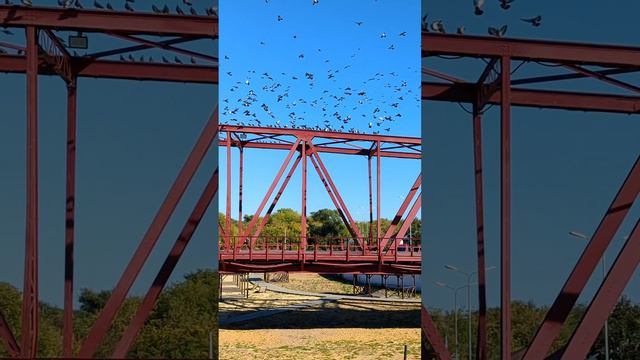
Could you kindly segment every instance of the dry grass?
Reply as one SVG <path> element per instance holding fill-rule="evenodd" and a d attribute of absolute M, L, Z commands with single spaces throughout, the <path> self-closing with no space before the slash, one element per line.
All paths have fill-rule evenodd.
<path fill-rule="evenodd" d="M 266 359 L 273 360 L 296 359 L 349 359 L 358 360 L 381 359 L 402 359 L 404 344 L 408 345 L 408 359 L 420 359 L 420 329 L 401 329 L 395 328 L 381 329 L 341 328 L 339 329 L 303 329 L 287 330 L 283 329 L 267 330 L 220 330 L 220 359 Z"/>
<path fill-rule="evenodd" d="M 325 303 L 318 307 L 308 308 L 256 319 L 246 323 L 232 324 L 220 330 L 219 341 L 220 359 L 266 359 L 273 360 L 296 359 L 402 359 L 404 344 L 408 345 L 408 359 L 419 359 L 420 354 L 419 304 L 406 304 L 341 300 Z M 262 293 L 251 291 L 249 299 L 229 300 L 220 304 L 220 318 L 236 315 L 240 312 L 258 309 L 264 309 L 312 300 L 318 298 L 268 292 Z M 321 288 L 324 292 L 343 293 L 339 290 L 351 292 L 351 285 L 325 279 L 317 275 L 291 274 L 293 288 L 306 291 L 317 291 Z"/>

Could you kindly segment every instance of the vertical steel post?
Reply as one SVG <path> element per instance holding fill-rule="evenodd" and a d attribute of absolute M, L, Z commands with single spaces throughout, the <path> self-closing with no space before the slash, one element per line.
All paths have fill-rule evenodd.
<path fill-rule="evenodd" d="M 243 153 L 244 151 L 242 145 L 239 144 L 238 149 L 239 147 L 239 191 L 238 202 L 239 214 L 237 222 L 238 230 L 238 235 L 241 236 L 243 231 L 242 205 L 243 185 Z"/>
<path fill-rule="evenodd" d="M 380 170 L 381 162 L 380 147 L 381 145 L 380 140 L 377 140 L 376 146 L 377 168 L 377 179 L 376 183 L 377 187 L 377 197 L 376 195 L 377 201 L 376 200 L 377 208 L 377 228 L 376 232 L 377 238 L 377 246 L 380 246 L 381 228 L 380 218 L 381 214 L 381 197 L 380 199 L 381 185 L 380 183 L 381 179 L 381 168 Z"/>
<path fill-rule="evenodd" d="M 27 87 L 27 190 L 25 256 L 24 269 L 24 278 L 22 314 L 21 358 L 31 358 L 37 355 L 39 315 L 38 288 L 38 100 L 37 96 L 38 58 L 38 30 L 34 27 L 30 26 L 26 28 Z"/>
<path fill-rule="evenodd" d="M 487 360 L 486 307 L 486 286 L 484 236 L 483 191 L 482 148 L 482 116 L 477 102 L 475 102 L 473 108 L 473 127 L 474 161 L 475 195 L 476 230 L 477 252 L 478 282 L 478 316 L 477 333 L 476 360 Z"/>
<path fill-rule="evenodd" d="M 372 199 L 373 195 L 372 190 L 372 166 L 371 155 L 369 155 L 368 158 L 368 174 L 369 196 L 369 244 L 370 246 L 372 242 L 373 226 L 373 210 Z"/>
<path fill-rule="evenodd" d="M 511 270 L 510 264 L 511 246 L 511 133 L 510 110 L 510 58 L 504 55 L 501 59 L 501 136 L 501 201 L 501 359 L 511 360 Z"/>
<path fill-rule="evenodd" d="M 301 211 L 301 237 L 300 241 L 302 246 L 306 251 L 307 237 L 307 176 L 307 145 L 306 141 L 301 141 L 302 149 L 301 151 L 302 155 L 302 171 L 301 178 L 302 176 Z M 304 257 L 304 251 L 303 254 Z"/>
<path fill-rule="evenodd" d="M 225 229 L 228 237 L 224 240 L 228 244 L 229 238 L 232 234 L 231 227 L 231 132 L 227 131 L 226 134 L 227 138 L 226 157 L 226 194 L 226 214 Z"/>
<path fill-rule="evenodd" d="M 75 203 L 76 149 L 76 112 L 77 108 L 76 103 L 77 79 L 73 78 L 72 82 L 67 85 L 67 147 L 66 170 L 66 208 L 65 231 L 65 268 L 64 291 L 63 330 L 63 357 L 73 357 L 73 295 L 74 273 L 74 258 L 73 258 L 75 230 Z"/>

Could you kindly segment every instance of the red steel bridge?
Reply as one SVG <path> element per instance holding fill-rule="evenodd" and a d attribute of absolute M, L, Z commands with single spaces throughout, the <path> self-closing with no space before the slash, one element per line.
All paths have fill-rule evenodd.
<path fill-rule="evenodd" d="M 67 85 L 66 203 L 65 238 L 59 242 L 65 250 L 64 308 L 63 315 L 63 357 L 91 358 L 95 355 L 122 304 L 210 147 L 216 138 L 218 127 L 218 115 L 216 106 L 142 239 L 103 309 L 96 320 L 86 338 L 81 340 L 77 354 L 73 350 L 73 294 L 75 211 L 75 175 L 76 143 L 76 103 L 78 88 L 77 79 L 85 77 L 149 81 L 194 83 L 218 85 L 218 58 L 214 56 L 218 34 L 218 16 L 173 15 L 149 13 L 0 5 L 0 25 L 8 31 L 25 34 L 25 43 L 0 42 L 0 48 L 9 49 L 0 53 L 0 72 L 26 74 L 26 113 L 27 135 L 26 160 L 27 182 L 24 278 L 20 343 L 7 323 L 0 308 L 0 338 L 11 357 L 32 358 L 37 357 L 39 322 L 38 269 L 39 262 L 38 241 L 38 76 L 59 76 Z M 124 358 L 152 309 L 197 226 L 217 191 L 218 180 L 216 167 L 198 200 L 190 216 L 145 295 L 142 302 L 115 348 L 112 358 Z M 70 53 L 60 36 L 65 32 L 79 32 L 92 41 L 107 38 L 127 45 L 80 56 Z M 123 54 L 130 54 L 147 49 L 161 49 L 166 55 L 188 57 L 194 60 L 181 63 L 152 63 L 148 61 L 117 61 L 106 59 Z M 191 50 L 183 45 L 191 45 L 194 41 L 207 42 L 207 53 Z"/>
<path fill-rule="evenodd" d="M 422 32 L 423 77 L 422 98 L 428 108 L 429 101 L 439 101 L 470 104 L 472 108 L 474 169 L 468 173 L 475 178 L 475 210 L 476 214 L 479 320 L 477 326 L 476 359 L 487 360 L 486 292 L 482 146 L 482 133 L 483 111 L 491 104 L 500 105 L 500 195 L 500 302 L 501 306 L 500 327 L 500 359 L 584 359 L 640 261 L 640 220 L 636 220 L 635 226 L 567 344 L 557 352 L 550 354 L 550 349 L 587 282 L 640 192 L 640 156 L 631 168 L 626 179 L 620 179 L 620 187 L 609 208 L 605 209 L 600 223 L 528 346 L 522 349 L 514 349 L 511 340 L 511 106 L 632 114 L 640 114 L 640 86 L 618 79 L 615 75 L 640 72 L 640 48 L 620 46 L 438 34 Z M 486 65 L 477 78 L 469 80 L 438 70 L 437 64 L 432 64 L 435 57 L 450 59 L 483 59 Z M 422 310 L 423 345 L 428 342 L 439 359 L 452 359 L 425 306 Z M 574 79 L 590 79 L 595 83 L 609 84 L 618 93 L 607 93 L 560 91 L 553 89 L 556 83 Z M 520 65 L 542 63 L 567 72 L 531 77 L 512 78 L 513 63 Z M 619 95 L 621 90 L 629 94 Z M 425 261 L 430 258 L 425 252 Z"/>
<path fill-rule="evenodd" d="M 380 226 L 381 196 L 381 158 L 392 158 L 419 161 L 421 157 L 421 138 L 311 130 L 302 128 L 256 127 L 221 125 L 219 147 L 226 147 L 226 179 L 225 222 L 219 225 L 219 268 L 221 273 L 289 271 L 302 271 L 322 273 L 399 274 L 420 274 L 422 250 L 420 239 L 407 238 L 407 232 L 421 207 L 421 173 L 417 175 L 388 229 L 383 233 Z M 237 149 L 238 183 L 238 219 L 243 219 L 243 198 L 244 158 L 246 149 L 265 150 L 281 150 L 286 156 L 249 223 L 244 227 L 243 222 L 238 222 L 238 235 L 232 235 L 232 149 Z M 368 163 L 369 236 L 363 236 L 322 158 L 326 153 L 347 156 L 358 156 Z M 321 181 L 350 235 L 346 238 L 315 238 L 307 236 L 307 180 L 309 164 Z M 291 178 L 298 168 L 301 172 L 301 232 L 299 238 L 261 236 L 262 232 Z M 374 196 L 373 179 L 375 175 L 376 223 L 374 230 Z"/>

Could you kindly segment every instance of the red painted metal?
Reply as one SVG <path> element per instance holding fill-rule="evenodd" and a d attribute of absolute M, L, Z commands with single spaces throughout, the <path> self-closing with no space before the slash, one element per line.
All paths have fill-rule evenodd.
<path fill-rule="evenodd" d="M 397 239 L 404 238 L 408 230 L 415 218 L 417 214 L 421 207 L 421 192 L 417 197 L 411 208 L 407 217 L 400 228 L 394 240 L 394 247 L 397 248 L 398 244 Z M 382 245 L 380 248 L 382 249 Z"/>
<path fill-rule="evenodd" d="M 218 18 L 214 17 L 182 15 L 173 15 L 137 12 L 111 12 L 96 10 L 83 10 L 72 8 L 67 9 L 46 7 L 24 7 L 0 5 L 0 17 L 5 25 L 15 27 L 37 26 L 42 28 L 47 27 L 62 30 L 71 30 L 87 32 L 116 32 L 126 34 L 139 34 L 168 36 L 175 35 L 184 35 L 217 38 L 219 29 Z"/>
<path fill-rule="evenodd" d="M 230 143 L 227 143 L 226 160 L 227 161 L 226 166 L 226 210 L 226 220 L 225 231 L 227 234 L 231 234 L 231 203 L 232 199 L 231 194 L 231 148 Z M 230 132 L 227 132 L 227 137 L 230 137 Z"/>
<path fill-rule="evenodd" d="M 452 56 L 456 58 L 481 58 L 488 63 L 478 81 L 470 83 L 428 67 L 422 73 L 447 82 L 423 82 L 421 99 L 472 104 L 474 111 L 474 163 L 476 182 L 476 211 L 478 256 L 479 310 L 477 359 L 486 359 L 486 320 L 482 308 L 486 306 L 486 286 L 484 276 L 484 224 L 482 182 L 481 114 L 486 104 L 501 105 L 501 304 L 502 308 L 501 331 L 501 359 L 511 357 L 509 305 L 510 301 L 510 129 L 510 106 L 515 106 L 635 114 L 640 113 L 639 86 L 615 79 L 608 75 L 640 72 L 640 48 L 604 45 L 436 34 L 424 32 L 422 36 L 422 56 Z M 590 242 L 528 348 L 523 349 L 525 359 L 544 359 L 598 261 L 640 190 L 640 178 L 637 162 Z M 591 78 L 634 92 L 634 97 L 610 93 L 594 93 L 558 91 L 553 88 L 524 89 L 512 87 L 527 84 L 541 84 L 581 78 Z M 570 73 L 545 75 L 511 80 L 510 60 L 533 63 L 548 62 L 569 69 Z M 484 84 L 497 62 L 501 60 L 504 77 L 496 81 Z M 593 343 L 589 332 L 586 337 L 575 335 L 575 343 L 586 340 L 575 349 L 587 349 Z M 625 273 L 612 276 L 612 284 L 623 287 Z M 575 352 L 566 357 L 582 358 L 581 352 Z M 598 325 L 603 315 L 593 315 L 597 321 L 589 323 Z M 599 330 L 598 326 L 587 326 L 590 332 Z M 590 67 L 606 68 L 597 71 Z M 616 301 L 609 297 L 606 301 Z"/>
<path fill-rule="evenodd" d="M 438 358 L 442 360 L 447 360 L 452 358 L 442 338 L 437 329 L 433 320 L 423 303 L 421 307 L 421 322 L 422 332 L 425 336 L 432 347 Z M 423 346 L 423 354 L 422 359 L 426 358 L 426 352 L 425 354 L 424 343 Z"/>
<path fill-rule="evenodd" d="M 605 251 L 640 192 L 640 157 L 638 157 L 627 177 L 604 216 L 597 229 L 573 270 L 560 293 L 547 313 L 543 322 L 524 355 L 523 360 L 538 359 L 546 356 L 553 342 L 559 333 L 570 312 Z"/>
<path fill-rule="evenodd" d="M 294 247 L 284 236 L 277 237 L 269 236 L 251 236 L 251 242 L 244 242 L 243 237 L 231 236 L 230 240 L 233 251 L 222 246 L 219 251 L 221 263 L 225 264 L 225 271 L 229 270 L 228 265 L 232 262 L 239 266 L 243 266 L 249 269 L 255 269 L 266 266 L 277 267 L 285 263 L 291 265 L 313 264 L 321 262 L 325 266 L 331 266 L 340 267 L 348 263 L 354 267 L 369 265 L 380 265 L 380 259 L 378 253 L 370 254 L 351 244 L 352 238 L 309 238 L 314 244 L 313 249 L 307 249 L 301 244 Z M 419 241 L 414 241 L 412 246 L 401 247 L 394 251 L 390 251 L 382 255 L 382 261 L 387 265 L 404 267 L 404 272 L 410 272 L 416 274 L 420 272 L 421 252 L 421 246 Z M 308 257 L 313 262 L 307 262 Z"/>
<path fill-rule="evenodd" d="M 109 33 L 111 36 L 127 40 L 145 45 L 149 47 L 157 48 L 167 50 L 179 54 L 192 57 L 195 59 L 199 59 L 211 62 L 217 62 L 218 58 L 208 55 L 203 54 L 193 51 L 185 49 L 175 47 L 161 42 L 144 39 L 133 36 L 120 34 L 116 33 Z"/>
<path fill-rule="evenodd" d="M 65 268 L 64 291 L 63 328 L 63 356 L 68 357 L 72 357 L 73 353 L 73 287 L 74 281 L 73 277 L 74 257 L 75 220 L 75 179 L 76 173 L 75 169 L 76 165 L 76 123 L 77 97 L 76 99 L 77 83 L 75 80 L 67 86 L 67 146 L 66 169 L 66 204 L 65 239 Z"/>
<path fill-rule="evenodd" d="M 544 90 L 513 88 L 510 101 L 513 106 L 560 109 L 586 111 L 592 111 L 614 113 L 640 114 L 640 99 L 636 96 L 628 96 L 620 95 Z M 471 103 L 475 102 L 475 84 L 468 83 L 450 84 L 422 82 L 422 100 L 429 100 Z M 488 100 L 489 104 L 500 105 L 500 94 L 492 94 Z"/>
<path fill-rule="evenodd" d="M 73 72 L 79 77 L 104 78 L 132 80 L 138 80 L 214 84 L 218 84 L 218 66 L 210 66 L 186 64 L 130 63 L 106 60 L 94 60 L 83 58 L 72 58 L 72 64 Z M 25 56 L 3 55 L 0 59 L 0 72 L 13 73 L 26 73 Z M 39 68 L 40 75 L 59 75 L 41 59 Z"/>
<path fill-rule="evenodd" d="M 394 217 L 389 227 L 383 237 L 387 239 L 392 238 L 393 233 L 394 234 L 398 224 L 399 224 L 403 217 L 406 210 L 413 199 L 418 190 L 421 186 L 422 180 L 422 174 L 419 174 L 416 180 L 411 187 L 409 193 L 404 199 L 398 211 Z M 385 248 L 387 244 L 384 240 L 380 244 L 380 248 Z"/>
<path fill-rule="evenodd" d="M 22 315 L 21 357 L 28 358 L 36 356 L 39 327 L 38 272 L 38 111 L 37 83 L 38 71 L 38 30 L 31 26 L 26 29 L 27 45 L 27 149 L 27 201 L 24 276 Z"/>
<path fill-rule="evenodd" d="M 381 252 L 382 248 L 380 244 L 382 236 L 381 231 L 381 222 L 380 224 L 381 216 L 381 198 L 380 194 L 381 180 L 381 156 L 380 158 L 381 144 L 379 140 L 376 143 L 376 157 L 377 163 L 376 167 L 377 175 L 376 185 L 377 191 L 376 199 L 377 217 L 377 223 L 376 236 L 377 238 L 376 243 Z"/>
<path fill-rule="evenodd" d="M 491 37 L 446 35 L 422 32 L 423 57 L 435 55 L 444 55 L 478 57 L 498 57 L 507 56 L 514 60 L 545 61 L 563 63 L 572 63 L 601 66 L 605 67 L 630 66 L 640 67 L 640 48 L 636 47 L 586 44 L 566 42 L 514 39 L 499 38 Z"/>
<path fill-rule="evenodd" d="M 3 47 L 23 51 L 25 55 L 0 55 L 0 72 L 25 73 L 27 81 L 27 200 L 22 326 L 21 347 L 17 345 L 9 329 L 0 325 L 0 332 L 12 355 L 18 350 L 21 357 L 30 358 L 37 355 L 38 331 L 38 191 L 37 75 L 56 75 L 61 77 L 68 85 L 66 206 L 65 221 L 65 266 L 63 328 L 63 356 L 73 357 L 73 253 L 75 221 L 75 188 L 76 78 L 81 77 L 112 78 L 218 84 L 218 68 L 215 62 L 211 66 L 108 61 L 98 60 L 98 56 L 104 56 L 156 47 L 177 53 L 217 62 L 217 58 L 174 47 L 169 45 L 203 39 L 216 39 L 218 35 L 218 17 L 168 15 L 71 9 L 30 7 L 0 5 L 0 16 L 3 28 L 26 28 L 27 46 L 2 43 Z M 103 311 L 80 349 L 80 356 L 91 357 L 99 345 L 159 235 L 193 175 L 217 131 L 217 110 L 215 111 L 166 199 Z M 54 32 L 63 30 L 106 34 L 143 44 L 131 47 L 108 50 L 91 56 L 71 56 Z M 179 37 L 158 42 L 139 38 L 140 35 L 168 36 L 174 35 Z"/>
<path fill-rule="evenodd" d="M 78 357 L 92 357 L 100 344 L 123 302 L 127 294 L 172 214 L 210 146 L 217 135 L 218 127 L 218 112 L 216 108 L 199 137 L 180 172 L 134 254 L 132 258 L 106 304 L 82 345 Z"/>
<path fill-rule="evenodd" d="M 113 353 L 112 358 L 125 358 L 130 348 L 159 298 L 161 292 L 182 255 L 210 204 L 217 192 L 218 188 L 218 168 L 213 173 L 211 177 L 177 239 L 138 309 L 135 315 L 124 332 Z"/>
<path fill-rule="evenodd" d="M 20 353 L 20 348 L 3 314 L 0 308 L 0 338 L 2 338 L 4 344 L 7 351 L 11 357 L 17 357 Z"/>
<path fill-rule="evenodd" d="M 302 141 L 302 165 L 301 184 L 302 187 L 301 192 L 301 238 L 300 240 L 302 245 L 306 250 L 307 238 L 307 145 L 306 141 Z"/>
<path fill-rule="evenodd" d="M 313 145 L 309 144 L 310 149 L 311 153 L 311 157 L 315 157 L 318 167 L 332 191 L 334 195 L 336 200 L 340 206 L 339 209 L 344 215 L 348 221 L 346 225 L 351 234 L 358 239 L 359 244 L 362 248 L 364 244 L 361 238 L 362 238 L 356 223 L 353 219 L 346 206 L 336 187 L 331 178 L 329 173 L 315 149 Z"/>
<path fill-rule="evenodd" d="M 239 213 L 237 222 L 238 230 L 238 235 L 243 235 L 243 215 L 242 210 L 243 212 L 242 206 L 243 206 L 242 202 L 243 188 L 243 165 L 244 151 L 243 147 L 239 147 L 239 178 L 238 183 L 239 181 L 238 202 L 238 209 Z"/>
<path fill-rule="evenodd" d="M 478 323 L 477 336 L 476 359 L 481 360 L 486 360 L 487 356 L 486 303 L 486 288 L 484 232 L 483 180 L 482 153 L 482 116 L 478 111 L 478 106 L 475 104 L 473 114 L 474 162 L 475 196 L 476 232 L 477 249 L 478 295 Z"/>
<path fill-rule="evenodd" d="M 369 205 L 369 242 L 370 246 L 372 244 L 373 236 L 373 203 L 372 196 L 373 198 L 372 191 L 372 167 L 371 156 L 368 156 L 368 173 Z"/>
<path fill-rule="evenodd" d="M 594 78 L 613 85 L 633 92 L 640 93 L 640 87 L 612 78 L 594 71 L 589 70 L 577 65 L 567 64 L 565 67 L 583 75 Z"/>
<path fill-rule="evenodd" d="M 586 358 L 591 347 L 595 341 L 603 326 L 618 301 L 635 270 L 640 262 L 640 220 L 638 220 L 633 230 L 606 277 L 574 332 L 566 347 L 561 359 L 565 360 Z"/>
<path fill-rule="evenodd" d="M 507 56 L 501 57 L 501 86 L 500 90 L 501 96 L 501 187 L 501 303 L 501 358 L 507 360 L 511 359 L 511 263 L 510 259 L 511 255 L 511 130 L 510 107 L 510 63 L 511 59 Z"/>
<path fill-rule="evenodd" d="M 390 273 L 391 269 L 402 272 L 419 273 L 419 266 L 421 249 L 420 245 L 390 249 L 383 254 L 379 249 L 373 253 L 369 251 L 365 241 L 357 230 L 357 225 L 348 211 L 336 185 L 332 180 L 328 171 L 318 153 L 321 147 L 344 145 L 364 151 L 369 162 L 373 153 L 373 147 L 378 145 L 380 160 L 383 156 L 382 143 L 392 146 L 400 145 L 415 155 L 420 156 L 420 150 L 415 148 L 421 145 L 419 138 L 394 137 L 385 136 L 384 140 L 374 135 L 317 131 L 305 129 L 291 129 L 291 133 L 285 133 L 282 128 L 237 127 L 222 124 L 219 131 L 227 136 L 218 142 L 221 147 L 237 146 L 244 149 L 252 144 L 259 144 L 269 149 L 280 149 L 285 146 L 291 151 L 300 151 L 300 156 L 289 170 L 265 217 L 260 222 L 260 228 L 255 232 L 247 230 L 239 237 L 226 236 L 219 251 L 220 268 L 222 272 L 273 271 L 286 268 L 290 271 L 318 271 L 324 273 L 356 272 L 379 273 Z M 312 247 L 308 246 L 306 216 L 307 178 L 305 161 L 308 157 L 347 228 L 351 233 L 350 243 L 344 239 L 339 242 L 339 246 L 332 246 L 328 243 L 321 243 L 315 238 Z M 300 242 L 284 242 L 282 238 L 260 237 L 260 230 L 265 224 L 301 160 L 303 165 L 301 202 L 302 208 Z M 270 189 L 252 220 L 258 218 L 271 195 Z M 370 227 L 373 219 L 372 196 L 370 192 Z M 416 216 L 420 204 L 419 200 L 412 210 L 411 216 Z M 362 142 L 374 145 L 368 149 L 362 146 Z M 286 170 L 289 166 L 286 160 L 281 171 Z M 246 229 L 253 229 L 257 220 L 253 224 L 249 224 Z M 276 176 L 275 184 L 280 183 L 280 177 Z M 265 140 L 270 142 L 258 143 Z M 335 148 L 340 150 L 348 148 Z"/>
<path fill-rule="evenodd" d="M 297 149 L 300 141 L 298 139 L 290 148 L 290 150 L 268 190 L 251 220 L 247 226 L 245 235 L 246 235 L 243 239 L 249 236 L 252 232 L 255 225 L 258 220 L 261 213 L 272 194 L 276 186 L 279 182 L 284 172 L 288 166 L 293 155 Z M 250 240 L 253 241 L 253 239 Z"/>
<path fill-rule="evenodd" d="M 297 167 L 301 160 L 302 156 L 300 154 L 296 159 L 290 169 L 285 178 L 265 215 L 262 219 L 256 231 L 251 236 L 255 237 L 259 237 L 264 227 L 267 223 L 281 196 L 286 188 Z M 248 232 L 247 235 L 251 235 Z"/>
<path fill-rule="evenodd" d="M 317 162 L 313 156 L 310 156 L 311 161 L 317 173 L 329 196 L 344 224 L 346 228 L 350 231 L 354 237 L 358 237 L 351 232 L 351 227 L 351 226 L 334 194 L 327 180 L 322 171 L 319 167 Z"/>
<path fill-rule="evenodd" d="M 330 131 L 314 130 L 299 128 L 271 127 L 237 126 L 225 124 L 220 126 L 220 132 L 230 131 L 234 133 L 238 133 L 262 135 L 266 134 L 273 135 L 290 136 L 307 139 L 312 139 L 316 138 L 342 140 L 368 142 L 377 142 L 378 140 L 382 143 L 405 144 L 412 146 L 421 146 L 421 139 L 417 137 L 378 135 L 362 133 L 355 133 Z M 363 155 L 370 155 L 370 150 L 364 149 Z M 314 148 L 319 148 L 320 144 L 314 144 Z M 252 143 L 247 140 L 245 145 Z M 275 145 L 268 142 L 266 145 Z M 280 147 L 274 147 L 275 150 Z"/>

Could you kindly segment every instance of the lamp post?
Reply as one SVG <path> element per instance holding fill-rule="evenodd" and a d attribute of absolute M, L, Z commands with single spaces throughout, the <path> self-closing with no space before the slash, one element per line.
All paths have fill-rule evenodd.
<path fill-rule="evenodd" d="M 452 290 L 453 294 L 454 302 L 454 337 L 455 355 L 455 359 L 457 360 L 459 359 L 458 350 L 458 325 L 457 316 L 458 312 L 457 299 L 457 295 L 458 291 L 465 288 L 470 285 L 464 285 L 456 288 L 441 282 L 436 282 L 435 284 L 440 287 L 446 288 Z"/>
<path fill-rule="evenodd" d="M 448 270 L 461 273 L 467 277 L 467 305 L 468 327 L 468 359 L 471 360 L 472 356 L 472 351 L 471 328 L 471 297 L 470 293 L 471 283 L 471 278 L 478 273 L 476 271 L 469 273 L 463 271 L 452 265 L 447 264 L 443 267 Z M 495 266 L 490 266 L 484 269 L 487 271 L 495 269 Z"/>
<path fill-rule="evenodd" d="M 604 325 L 604 329 L 605 351 L 605 360 L 609 360 L 609 348 L 608 323 L 608 319 L 606 319 Z M 606 275 L 606 248 L 601 260 L 602 270 L 602 281 L 604 282 Z M 591 239 L 582 233 L 575 231 L 569 231 L 569 235 L 585 240 L 589 241 Z"/>

